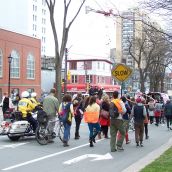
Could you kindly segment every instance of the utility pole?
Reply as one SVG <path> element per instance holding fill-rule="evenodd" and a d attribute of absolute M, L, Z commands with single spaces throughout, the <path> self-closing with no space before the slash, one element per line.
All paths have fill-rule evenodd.
<path fill-rule="evenodd" d="M 67 92 L 67 66 L 68 52 L 68 48 L 65 48 L 65 65 L 64 78 L 64 94 L 68 93 Z"/>

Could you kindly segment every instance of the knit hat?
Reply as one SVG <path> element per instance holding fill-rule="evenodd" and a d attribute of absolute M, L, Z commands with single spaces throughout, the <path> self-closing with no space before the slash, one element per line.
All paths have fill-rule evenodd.
<path fill-rule="evenodd" d="M 139 96 L 136 100 L 136 103 L 141 103 L 142 101 L 142 100 Z"/>

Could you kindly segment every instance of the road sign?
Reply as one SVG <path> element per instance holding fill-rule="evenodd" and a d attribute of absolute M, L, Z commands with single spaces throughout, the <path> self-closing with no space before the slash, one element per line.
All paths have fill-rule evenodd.
<path fill-rule="evenodd" d="M 128 66 L 121 64 L 119 64 L 113 67 L 111 72 L 113 77 L 119 81 L 124 81 L 128 79 L 132 73 L 132 68 L 131 70 Z"/>

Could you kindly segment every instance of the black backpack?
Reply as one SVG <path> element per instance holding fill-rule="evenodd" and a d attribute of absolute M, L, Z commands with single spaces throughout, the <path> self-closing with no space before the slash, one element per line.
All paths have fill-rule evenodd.
<path fill-rule="evenodd" d="M 143 112 L 144 106 L 140 106 L 136 105 L 134 107 L 134 120 L 137 122 L 143 121 L 145 118 L 143 114 Z"/>
<path fill-rule="evenodd" d="M 117 106 L 112 102 L 111 101 L 109 110 L 110 116 L 112 119 L 115 119 L 119 117 L 119 112 Z"/>

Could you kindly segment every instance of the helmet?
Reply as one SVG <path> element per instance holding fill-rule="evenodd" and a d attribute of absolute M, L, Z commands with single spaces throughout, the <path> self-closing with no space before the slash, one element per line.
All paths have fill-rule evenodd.
<path fill-rule="evenodd" d="M 21 95 L 23 97 L 21 98 L 25 98 L 29 97 L 29 92 L 27 91 L 23 91 Z"/>
<path fill-rule="evenodd" d="M 32 92 L 31 95 L 31 97 L 36 97 L 37 95 L 37 93 L 36 92 Z"/>

